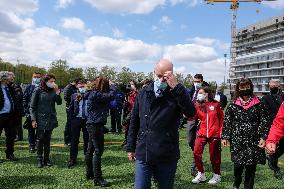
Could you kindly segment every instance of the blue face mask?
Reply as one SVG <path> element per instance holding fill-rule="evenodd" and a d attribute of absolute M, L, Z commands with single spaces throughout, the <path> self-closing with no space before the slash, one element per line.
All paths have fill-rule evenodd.
<path fill-rule="evenodd" d="M 166 82 L 162 82 L 159 78 L 156 78 L 154 82 L 154 85 L 156 89 L 163 91 L 167 88 L 168 84 Z M 157 92 L 156 90 L 155 92 Z"/>
<path fill-rule="evenodd" d="M 32 81 L 32 85 L 39 86 L 41 79 L 39 78 L 33 78 Z"/>
<path fill-rule="evenodd" d="M 86 93 L 86 88 L 79 88 L 79 92 L 82 94 Z"/>

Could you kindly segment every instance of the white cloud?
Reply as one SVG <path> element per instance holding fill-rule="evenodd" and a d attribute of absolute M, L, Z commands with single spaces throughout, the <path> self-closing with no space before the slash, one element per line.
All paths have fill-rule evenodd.
<path fill-rule="evenodd" d="M 30 17 L 34 12 L 38 10 L 38 1 L 34 0 L 24 0 L 26 1 L 20 0 L 14 0 L 6 1 L 2 0 L 1 2 L 0 0 L 0 32 L 10 33 L 14 33 L 21 32 L 25 29 L 30 28 L 34 26 L 34 22 Z"/>
<path fill-rule="evenodd" d="M 201 0 L 169 0 L 169 1 L 173 7 L 174 6 L 177 4 L 183 3 L 187 4 L 192 7 L 196 6 L 202 2 Z"/>
<path fill-rule="evenodd" d="M 161 20 L 160 18 L 160 23 L 163 25 L 168 25 L 172 23 L 171 17 L 170 19 L 168 16 L 162 16 Z"/>
<path fill-rule="evenodd" d="M 183 74 L 186 73 L 186 67 L 185 66 L 181 66 L 179 67 L 174 67 L 173 70 L 175 73 L 179 73 Z"/>
<path fill-rule="evenodd" d="M 217 54 L 214 48 L 195 44 L 177 44 L 179 45 L 169 46 L 165 47 L 164 53 L 164 57 L 168 58 L 174 61 L 174 62 L 185 63 L 200 63 L 204 62 L 211 61 L 217 58 Z"/>
<path fill-rule="evenodd" d="M 22 19 L 17 16 L 13 13 L 12 12 L 8 13 L 7 13 L 0 12 L 0 23 L 1 27 L 0 28 L 0 32 L 13 33 L 21 32 L 22 31 L 27 28 L 33 27 L 34 26 L 34 22 L 32 19 L 28 18 L 26 18 Z"/>
<path fill-rule="evenodd" d="M 122 38 L 124 35 L 123 31 L 122 33 L 118 28 L 114 28 L 112 29 L 113 35 L 115 38 Z"/>
<path fill-rule="evenodd" d="M 0 41 L 2 41 L 0 48 L 0 57 L 6 60 L 13 62 L 18 59 L 23 63 L 45 67 L 47 67 L 53 60 L 61 58 L 69 60 L 77 53 L 83 50 L 83 45 L 75 42 L 66 37 L 61 35 L 58 31 L 51 28 L 45 27 L 40 27 L 42 28 L 28 29 L 20 33 L 15 34 L 11 34 L 4 33 L 0 34 Z"/>
<path fill-rule="evenodd" d="M 71 5 L 74 4 L 74 0 L 57 0 L 56 8 L 62 8 L 62 9 L 66 8 Z"/>
<path fill-rule="evenodd" d="M 284 8 L 284 0 L 278 0 L 276 1 L 266 1 L 262 2 L 263 4 L 272 8 L 276 9 L 280 9 Z"/>
<path fill-rule="evenodd" d="M 66 29 L 74 30 L 78 30 L 82 32 L 87 34 L 91 34 L 91 30 L 86 28 L 85 23 L 80 19 L 76 17 L 70 17 L 68 18 L 62 18 L 61 21 L 61 26 Z"/>
<path fill-rule="evenodd" d="M 224 76 L 226 73 L 226 78 L 228 78 L 228 72 L 227 68 L 225 73 L 225 65 L 224 61 L 226 61 L 222 58 L 218 58 L 216 59 L 211 61 L 205 62 L 201 64 L 199 63 L 195 63 L 191 65 L 192 73 L 199 73 L 203 74 L 206 81 L 216 81 L 219 83 L 223 82 L 224 80 Z"/>
<path fill-rule="evenodd" d="M 15 63 L 18 58 L 22 63 L 44 67 L 48 67 L 53 60 L 60 59 L 66 59 L 70 66 L 79 67 L 96 66 L 100 67 L 106 65 L 117 67 L 127 66 L 131 64 L 152 63 L 158 59 L 161 54 L 161 46 L 154 44 L 149 44 L 142 42 L 144 41 L 129 39 L 127 40 L 115 39 L 107 37 L 97 36 L 86 38 L 85 42 L 83 43 L 76 42 L 67 37 L 63 36 L 59 31 L 48 27 L 42 27 L 38 28 L 34 28 L 26 29 L 22 32 L 18 33 L 0 33 L 0 39 L 1 43 L 0 50 L 0 57 L 8 61 Z"/>
<path fill-rule="evenodd" d="M 38 10 L 38 1 L 36 0 L 1 0 L 0 3 L 0 10 L 3 12 L 12 12 L 18 15 L 25 15 L 33 13 Z"/>
<path fill-rule="evenodd" d="M 157 58 L 160 54 L 161 50 L 161 46 L 154 44 L 147 44 L 140 40 L 136 40 L 130 39 L 126 40 L 116 39 L 109 38 L 109 37 L 94 36 L 86 40 L 85 44 L 86 52 L 89 56 L 93 57 L 97 57 L 100 62 L 106 64 L 112 63 L 121 64 L 128 65 L 126 64 L 141 63 L 145 63 L 150 60 Z"/>
<path fill-rule="evenodd" d="M 207 46 L 211 46 L 218 47 L 220 49 L 224 50 L 228 50 L 230 47 L 230 43 L 226 43 L 219 40 L 218 39 L 210 38 L 194 37 L 196 38 L 191 38 L 187 40 L 195 44 Z"/>
<path fill-rule="evenodd" d="M 125 13 L 142 14 L 146 14 L 152 11 L 157 7 L 165 4 L 166 0 L 84 0 L 87 2 L 92 6 L 100 10 L 113 13 Z"/>

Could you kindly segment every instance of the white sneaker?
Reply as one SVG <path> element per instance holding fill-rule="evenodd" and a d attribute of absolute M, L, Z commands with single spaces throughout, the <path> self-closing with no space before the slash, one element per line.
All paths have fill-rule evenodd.
<path fill-rule="evenodd" d="M 197 184 L 201 183 L 206 181 L 205 173 L 198 172 L 196 177 L 192 180 L 192 183 Z"/>
<path fill-rule="evenodd" d="M 214 174 L 212 178 L 212 179 L 209 180 L 208 184 L 213 185 L 215 185 L 221 182 L 221 175 L 215 174 Z"/>

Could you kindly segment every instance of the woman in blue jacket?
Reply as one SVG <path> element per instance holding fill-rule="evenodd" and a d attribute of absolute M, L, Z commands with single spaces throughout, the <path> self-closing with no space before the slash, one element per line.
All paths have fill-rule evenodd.
<path fill-rule="evenodd" d="M 102 178 L 101 163 L 101 157 L 103 153 L 104 149 L 104 126 L 107 122 L 108 113 L 110 108 L 110 101 L 114 99 L 113 89 L 110 90 L 110 86 L 108 80 L 102 77 L 98 77 L 95 81 L 95 87 L 93 91 L 89 94 L 87 106 L 88 111 L 87 122 L 87 128 L 89 135 L 89 139 L 87 152 L 85 157 L 86 165 L 86 176 L 88 180 L 94 178 L 94 184 L 97 186 L 106 187 L 110 184 Z"/>

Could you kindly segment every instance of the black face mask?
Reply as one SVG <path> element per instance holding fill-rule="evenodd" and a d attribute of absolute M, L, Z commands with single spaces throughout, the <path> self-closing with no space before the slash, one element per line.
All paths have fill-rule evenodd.
<path fill-rule="evenodd" d="M 239 94 L 241 97 L 246 96 L 250 96 L 252 92 L 252 90 L 251 89 L 247 89 L 245 90 L 239 90 Z"/>
<path fill-rule="evenodd" d="M 271 95 L 272 94 L 277 94 L 279 92 L 279 88 L 277 87 L 272 87 L 274 88 L 270 88 Z"/>

